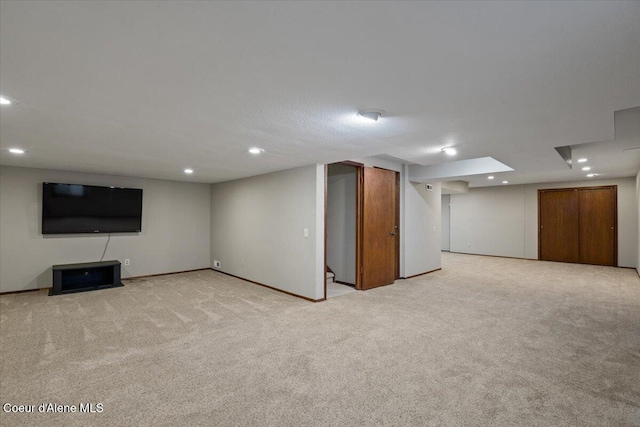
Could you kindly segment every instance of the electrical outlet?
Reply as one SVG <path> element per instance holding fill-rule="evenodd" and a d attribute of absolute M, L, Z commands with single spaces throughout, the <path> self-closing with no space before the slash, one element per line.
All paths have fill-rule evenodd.
<path fill-rule="evenodd" d="M 471 247 L 471 242 L 468 242 L 467 245 L 467 247 Z"/>
<path fill-rule="evenodd" d="M 130 264 L 130 259 L 125 259 L 124 261 L 124 265 L 127 266 L 131 265 Z"/>
<path fill-rule="evenodd" d="M 217 260 L 214 260 L 213 264 L 214 268 L 221 268 L 221 262 Z"/>
<path fill-rule="evenodd" d="M 244 267 L 245 265 L 245 259 L 241 259 L 241 266 Z"/>
<path fill-rule="evenodd" d="M 308 238 L 309 236 L 309 230 L 308 228 L 304 228 L 303 231 L 303 236 L 304 238 Z"/>
<path fill-rule="evenodd" d="M 433 228 L 433 232 L 437 231 L 436 230 L 436 226 L 434 224 Z"/>

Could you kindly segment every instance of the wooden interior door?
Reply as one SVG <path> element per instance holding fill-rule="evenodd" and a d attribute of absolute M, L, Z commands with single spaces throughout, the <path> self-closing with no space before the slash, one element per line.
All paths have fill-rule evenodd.
<path fill-rule="evenodd" d="M 579 226 L 579 198 L 577 189 L 567 189 L 565 190 L 539 190 L 539 259 L 548 261 L 571 262 L 580 263 Z"/>
<path fill-rule="evenodd" d="M 581 263 L 613 266 L 617 265 L 616 248 L 616 216 L 617 194 L 616 187 L 601 187 L 595 188 L 582 189 L 578 190 L 580 217 L 579 225 L 580 231 L 580 243 L 579 247 Z"/>
<path fill-rule="evenodd" d="M 362 226 L 362 244 L 361 289 L 368 289 L 394 283 L 396 271 L 396 241 L 399 237 L 396 226 L 396 172 L 389 170 L 365 167 L 363 173 Z"/>

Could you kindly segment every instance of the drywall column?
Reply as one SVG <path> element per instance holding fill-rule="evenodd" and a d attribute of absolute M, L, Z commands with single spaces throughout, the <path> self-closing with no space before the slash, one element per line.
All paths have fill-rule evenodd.
<path fill-rule="evenodd" d="M 442 195 L 442 200 L 441 231 L 442 241 L 441 246 L 441 250 L 446 251 L 450 251 L 450 195 Z"/>
<path fill-rule="evenodd" d="M 315 238 L 315 288 L 314 299 L 319 300 L 326 299 L 325 244 L 325 225 L 326 199 L 325 195 L 326 189 L 326 166 L 323 164 L 315 164 L 315 228 L 314 232 Z"/>
<path fill-rule="evenodd" d="M 427 190 L 425 183 L 408 182 L 408 174 L 404 174 L 406 180 L 405 185 L 405 237 L 404 254 L 405 268 L 403 277 L 409 277 L 436 270 L 441 268 L 441 222 L 442 206 L 441 187 L 440 183 L 432 183 L 432 190 Z"/>

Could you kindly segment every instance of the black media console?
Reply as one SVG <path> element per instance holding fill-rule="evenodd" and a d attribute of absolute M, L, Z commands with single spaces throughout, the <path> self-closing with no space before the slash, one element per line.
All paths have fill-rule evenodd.
<path fill-rule="evenodd" d="M 49 295 L 56 295 L 86 291 L 124 286 L 121 282 L 121 263 L 115 260 L 98 262 L 56 265 L 52 266 L 53 276 L 53 287 L 49 290 Z"/>

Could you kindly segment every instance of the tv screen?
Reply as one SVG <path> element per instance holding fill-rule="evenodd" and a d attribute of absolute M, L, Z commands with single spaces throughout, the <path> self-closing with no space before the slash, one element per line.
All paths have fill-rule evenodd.
<path fill-rule="evenodd" d="M 140 232 L 142 219 L 142 189 L 92 186 L 72 184 L 48 183 L 44 182 L 43 187 L 42 220 L 42 234 L 88 233 Z"/>

